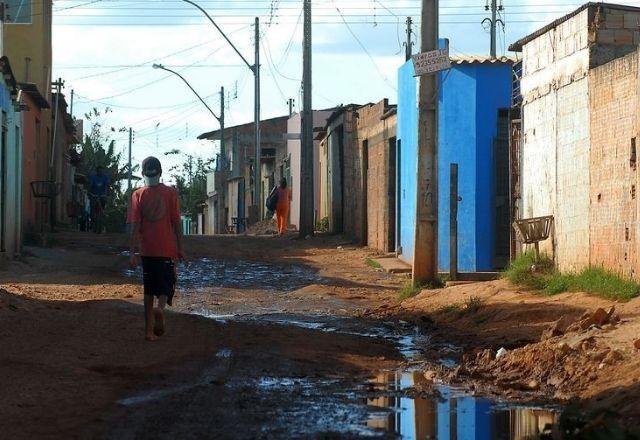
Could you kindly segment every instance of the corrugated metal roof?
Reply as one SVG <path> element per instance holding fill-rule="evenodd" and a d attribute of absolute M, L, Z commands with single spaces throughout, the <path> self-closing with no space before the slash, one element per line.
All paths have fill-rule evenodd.
<path fill-rule="evenodd" d="M 576 16 L 585 10 L 594 7 L 602 7 L 619 10 L 634 12 L 640 12 L 640 8 L 632 6 L 608 3 L 600 2 L 588 2 L 572 12 L 552 22 L 533 33 L 525 37 L 510 45 L 509 50 L 511 51 L 518 52 L 522 51 L 523 46 L 542 35 L 555 28 L 566 21 Z"/>
<path fill-rule="evenodd" d="M 514 64 L 517 60 L 511 57 L 499 57 L 494 59 L 488 56 L 480 55 L 472 55 L 470 56 L 466 56 L 458 57 L 460 56 L 451 57 L 451 63 L 459 65 L 464 64 Z"/>

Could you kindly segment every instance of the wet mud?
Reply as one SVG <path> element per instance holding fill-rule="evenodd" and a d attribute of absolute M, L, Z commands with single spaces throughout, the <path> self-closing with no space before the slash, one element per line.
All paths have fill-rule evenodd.
<path fill-rule="evenodd" d="M 202 258 L 182 268 L 180 278 L 181 312 L 203 316 L 222 325 L 245 325 L 284 329 L 295 327 L 313 332 L 336 335 L 336 355 L 340 355 L 340 337 L 360 337 L 364 344 L 385 341 L 402 355 L 393 369 L 356 374 L 350 372 L 293 376 L 270 369 L 266 375 L 259 364 L 254 370 L 244 363 L 231 348 L 222 349 L 198 377 L 174 379 L 171 387 L 149 390 L 119 401 L 120 410 L 109 422 L 108 438 L 269 438 L 359 438 L 363 437 L 417 439 L 525 439 L 548 433 L 552 424 L 557 423 L 560 408 L 514 402 L 503 402 L 477 397 L 463 388 L 454 388 L 431 382 L 412 365 L 437 364 L 455 366 L 457 347 L 449 347 L 452 357 L 428 358 L 432 350 L 430 336 L 421 332 L 419 327 L 400 321 L 357 318 L 332 312 L 326 301 L 320 306 L 311 304 L 303 310 L 289 311 L 284 296 L 324 281 L 314 270 L 301 266 L 242 261 L 226 261 Z M 256 308 L 242 304 L 231 308 L 225 298 L 234 289 L 249 290 L 268 305 Z M 127 276 L 140 277 L 139 272 L 127 272 Z"/>

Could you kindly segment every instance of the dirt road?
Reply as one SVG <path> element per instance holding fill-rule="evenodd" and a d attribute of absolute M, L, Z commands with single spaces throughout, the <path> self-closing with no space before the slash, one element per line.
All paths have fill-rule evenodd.
<path fill-rule="evenodd" d="M 0 368 L 0 420 L 12 422 L 3 425 L 3 438 L 360 438 L 468 438 L 520 438 L 541 433 L 547 424 L 557 421 L 557 408 L 530 404 L 539 395 L 524 396 L 525 405 L 512 401 L 496 405 L 493 400 L 472 396 L 467 387 L 453 388 L 432 382 L 422 372 L 436 368 L 448 371 L 463 352 L 443 339 L 436 342 L 427 317 L 414 312 L 411 323 L 398 319 L 397 290 L 406 280 L 371 269 L 363 262 L 370 253 L 331 238 L 304 240 L 246 237 L 194 237 L 186 243 L 192 262 L 180 272 L 180 290 L 168 319 L 168 334 L 153 344 L 144 341 L 139 272 L 127 270 L 124 237 L 58 234 L 55 248 L 29 248 L 21 261 L 9 263 L 0 273 Z"/>

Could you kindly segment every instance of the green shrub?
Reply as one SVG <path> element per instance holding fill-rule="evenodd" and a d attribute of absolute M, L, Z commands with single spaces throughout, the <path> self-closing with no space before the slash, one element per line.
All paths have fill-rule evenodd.
<path fill-rule="evenodd" d="M 316 231 L 321 233 L 325 233 L 329 231 L 329 219 L 330 218 L 326 217 L 317 222 L 316 229 Z"/>

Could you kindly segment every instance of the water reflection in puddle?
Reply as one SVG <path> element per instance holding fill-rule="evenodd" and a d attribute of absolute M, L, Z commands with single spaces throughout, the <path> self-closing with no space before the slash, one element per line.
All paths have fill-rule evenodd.
<path fill-rule="evenodd" d="M 460 440 L 472 439 L 485 440 L 523 440 L 533 438 L 545 432 L 547 426 L 558 422 L 559 413 L 553 409 L 498 404 L 488 399 L 472 397 L 447 386 L 437 386 L 438 398 L 419 397 L 413 398 L 405 397 L 400 392 L 422 383 L 429 384 L 420 372 L 390 372 L 379 375 L 370 381 L 383 396 L 364 399 L 366 404 L 372 407 L 382 408 L 389 411 L 376 413 L 368 420 L 367 427 L 398 434 L 404 439 L 417 439 Z"/>
<path fill-rule="evenodd" d="M 292 291 L 319 282 L 323 279 L 312 269 L 299 265 L 283 265 L 263 262 L 247 261 L 241 260 L 231 261 L 207 258 L 192 260 L 188 265 L 182 266 L 178 269 L 178 287 L 183 290 L 198 289 L 212 287 L 247 289 L 259 289 L 267 291 Z M 125 274 L 131 277 L 141 277 L 142 272 L 140 268 L 134 271 L 126 269 Z"/>

